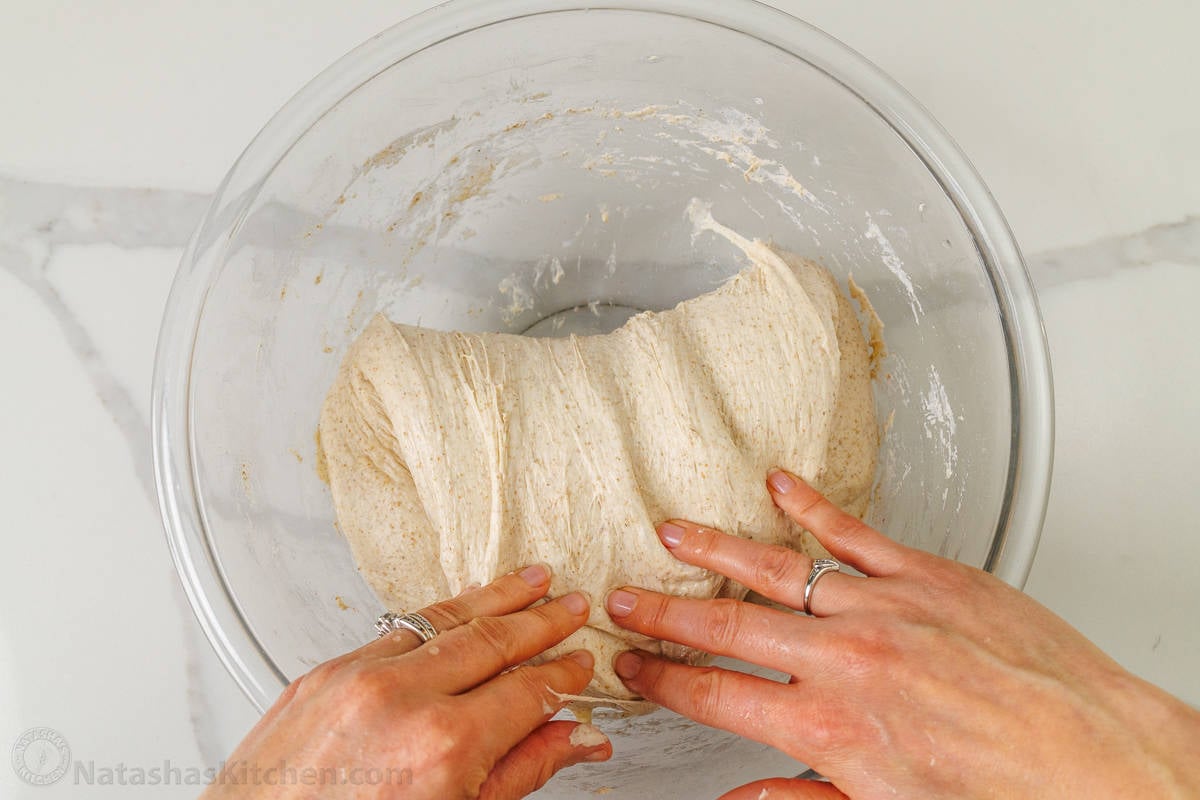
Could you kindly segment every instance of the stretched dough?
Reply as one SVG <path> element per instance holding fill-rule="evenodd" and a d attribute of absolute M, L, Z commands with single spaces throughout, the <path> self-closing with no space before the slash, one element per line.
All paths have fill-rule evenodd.
<path fill-rule="evenodd" d="M 554 339 L 431 331 L 374 318 L 348 352 L 322 409 L 318 435 L 340 529 L 349 541 L 361 572 L 387 607 L 414 610 L 525 565 L 542 561 L 553 570 L 552 595 L 583 589 L 594 601 L 588 624 L 550 654 L 587 647 L 597 658 L 591 694 L 632 698 L 610 668 L 615 654 L 634 646 L 696 664 L 705 654 L 636 635 L 612 625 L 602 605 L 607 591 L 628 584 L 695 598 L 744 597 L 745 587 L 674 559 L 656 538 L 655 524 L 671 517 L 694 520 L 748 538 L 824 555 L 818 543 L 774 508 L 762 482 L 769 467 L 786 466 L 812 482 L 837 503 L 861 514 L 868 500 L 878 446 L 867 345 L 855 313 L 829 273 L 815 264 L 740 236 L 706 217 L 704 226 L 730 239 L 748 256 L 751 265 L 718 289 L 660 313 L 642 313 L 608 335 Z"/>

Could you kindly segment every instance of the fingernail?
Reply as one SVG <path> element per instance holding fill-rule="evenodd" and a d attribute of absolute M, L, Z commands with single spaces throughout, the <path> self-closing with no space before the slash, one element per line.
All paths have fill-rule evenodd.
<path fill-rule="evenodd" d="M 680 544 L 685 533 L 685 529 L 679 525 L 669 522 L 665 522 L 658 527 L 658 536 L 666 547 L 673 548 Z"/>
<path fill-rule="evenodd" d="M 547 582 L 549 578 L 549 571 L 544 565 L 536 564 L 522 569 L 518 574 L 527 584 L 534 587 L 539 586 Z"/>
<path fill-rule="evenodd" d="M 569 740 L 572 746 L 593 751 L 581 757 L 584 761 L 599 761 L 606 760 L 609 756 L 604 748 L 611 743 L 607 736 L 599 729 L 593 725 L 584 723 L 576 726 L 572 731 Z"/>
<path fill-rule="evenodd" d="M 788 474 L 781 470 L 777 469 L 770 473 L 767 479 L 768 483 L 774 491 L 780 494 L 785 494 L 796 487 L 796 483 Z"/>
<path fill-rule="evenodd" d="M 621 617 L 626 616 L 632 612 L 637 602 L 637 596 L 630 592 L 622 589 L 618 589 L 610 593 L 607 599 L 607 606 L 611 615 Z"/>
<path fill-rule="evenodd" d="M 589 670 L 593 668 L 595 662 L 593 654 L 587 650 L 576 650 L 565 657 L 574 661 L 584 668 Z"/>
<path fill-rule="evenodd" d="M 581 592 L 573 592 L 557 599 L 571 614 L 580 615 L 588 612 L 589 608 L 589 601 Z"/>
<path fill-rule="evenodd" d="M 630 680 L 636 677 L 640 670 L 642 665 L 642 657 L 631 651 L 627 651 L 618 655 L 614 661 L 613 667 L 618 676 L 624 680 Z"/>

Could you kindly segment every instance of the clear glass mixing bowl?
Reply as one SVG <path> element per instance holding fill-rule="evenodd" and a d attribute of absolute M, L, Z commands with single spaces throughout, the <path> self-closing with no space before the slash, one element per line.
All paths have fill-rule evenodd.
<path fill-rule="evenodd" d="M 334 527 L 329 493 L 315 471 L 314 434 L 320 403 L 347 346 L 374 312 L 426 327 L 555 335 L 611 330 L 635 310 L 663 308 L 711 289 L 742 266 L 732 248 L 711 236 L 694 237 L 685 210 L 694 197 L 710 203 L 718 221 L 824 263 L 842 280 L 853 274 L 884 321 L 889 355 L 875 388 L 879 422 L 885 430 L 871 522 L 901 541 L 992 570 L 1011 584 L 1022 584 L 1035 550 L 1048 492 L 1052 444 L 1051 384 L 1044 337 L 1033 291 L 1006 222 L 974 170 L 948 137 L 905 92 L 857 54 L 797 19 L 748 0 L 626 0 L 610 8 L 576 8 L 560 0 L 457 1 L 394 27 L 356 49 L 309 84 L 268 124 L 229 173 L 183 259 L 167 308 L 157 354 L 153 407 L 154 452 L 162 511 L 174 558 L 196 613 L 231 673 L 258 707 L 266 708 L 291 678 L 369 639 L 380 607 Z M 604 721 L 617 749 L 614 764 L 576 769 L 544 790 L 548 797 L 583 797 L 606 785 L 613 796 L 710 796 L 743 780 L 800 768 L 776 752 L 660 713 L 628 721 Z"/>

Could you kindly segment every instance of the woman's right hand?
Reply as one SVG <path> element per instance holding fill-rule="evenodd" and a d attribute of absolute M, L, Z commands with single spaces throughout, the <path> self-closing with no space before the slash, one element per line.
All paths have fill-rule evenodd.
<path fill-rule="evenodd" d="M 689 717 L 774 746 L 817 769 L 833 783 L 778 779 L 757 782 L 728 793 L 723 800 L 869 798 L 1121 797 L 1200 798 L 1200 713 L 1127 672 L 1052 612 L 987 573 L 898 544 L 840 510 L 792 474 L 776 471 L 767 480 L 774 502 L 837 557 L 868 576 L 832 573 L 814 586 L 811 617 L 731 600 L 699 601 L 628 587 L 610 593 L 606 605 L 615 623 L 639 633 L 766 666 L 793 676 L 787 684 L 723 669 L 685 666 L 640 651 L 619 654 L 613 666 L 631 690 Z M 762 545 L 690 523 L 673 521 L 658 529 L 663 543 L 679 560 L 719 572 L 784 605 L 800 609 L 812 560 L 787 548 Z"/>
<path fill-rule="evenodd" d="M 450 800 L 472 798 L 515 800 L 541 787 L 557 770 L 582 761 L 602 761 L 611 757 L 611 744 L 597 729 L 573 722 L 549 720 L 563 705 L 559 695 L 579 693 L 592 678 L 593 656 L 585 650 L 536 666 L 522 664 L 580 629 L 588 617 L 589 601 L 578 591 L 532 607 L 548 593 L 549 570 L 538 564 L 420 611 L 440 633 L 425 645 L 408 630 L 398 630 L 320 666 L 293 682 L 234 752 L 204 798 L 389 798 L 393 800 Z"/>

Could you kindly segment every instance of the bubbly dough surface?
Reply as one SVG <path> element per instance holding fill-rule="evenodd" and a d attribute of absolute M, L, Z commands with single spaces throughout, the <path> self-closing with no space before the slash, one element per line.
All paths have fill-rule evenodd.
<path fill-rule="evenodd" d="M 866 510 L 879 442 L 870 383 L 870 356 L 858 318 L 830 274 L 818 265 L 737 234 L 706 217 L 700 223 L 743 249 L 750 265 L 718 289 L 662 312 L 640 314 L 609 335 L 556 339 L 430 331 L 375 318 L 351 347 L 323 406 L 318 436 L 338 520 L 364 576 L 388 608 L 414 610 L 530 563 L 544 562 L 553 570 L 551 596 L 582 589 L 593 599 L 589 623 L 550 655 L 587 647 L 596 655 L 596 673 L 588 693 L 631 698 L 610 667 L 616 653 L 635 646 L 695 664 L 705 654 L 632 634 L 613 625 L 602 606 L 608 590 L 629 584 L 694 598 L 744 597 L 745 587 L 674 559 L 656 538 L 655 524 L 670 518 L 689 519 L 749 538 L 825 555 L 819 544 L 775 509 L 764 487 L 764 475 L 773 465 L 792 469 L 855 514 Z"/>

